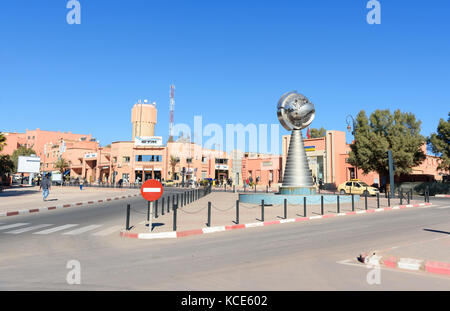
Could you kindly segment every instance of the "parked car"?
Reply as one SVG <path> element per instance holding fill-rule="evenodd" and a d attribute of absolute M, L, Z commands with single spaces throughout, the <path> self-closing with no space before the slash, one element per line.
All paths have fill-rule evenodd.
<path fill-rule="evenodd" d="M 167 181 L 163 182 L 163 185 L 166 186 L 173 186 L 174 185 L 174 181 L 172 180 L 165 180 Z"/>
<path fill-rule="evenodd" d="M 365 195 L 367 192 L 367 195 L 375 195 L 380 192 L 377 188 L 369 186 L 369 185 L 363 182 L 356 179 L 352 180 L 350 180 L 343 183 L 339 185 L 337 189 L 340 194 L 356 194 Z"/>

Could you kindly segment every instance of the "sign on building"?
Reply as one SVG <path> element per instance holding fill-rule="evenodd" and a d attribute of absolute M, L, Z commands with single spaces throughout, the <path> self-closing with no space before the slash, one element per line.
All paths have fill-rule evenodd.
<path fill-rule="evenodd" d="M 86 155 L 85 153 L 84 158 L 88 159 L 91 158 L 95 158 L 97 157 L 97 153 L 89 153 L 87 154 Z"/>
<path fill-rule="evenodd" d="M 18 173 L 39 173 L 40 171 L 40 157 L 34 156 L 19 156 L 18 161 Z"/>
<path fill-rule="evenodd" d="M 162 137 L 158 136 L 155 136 L 151 137 L 135 137 L 135 146 L 152 147 L 161 147 L 163 144 Z"/>

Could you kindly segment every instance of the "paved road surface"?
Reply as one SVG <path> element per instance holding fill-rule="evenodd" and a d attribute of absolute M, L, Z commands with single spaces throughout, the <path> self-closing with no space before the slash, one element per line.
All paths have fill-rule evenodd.
<path fill-rule="evenodd" d="M 0 218 L 0 290 L 59 290 L 242 290 L 450 290 L 450 278 L 419 273 L 381 270 L 381 285 L 370 285 L 366 282 L 367 268 L 356 263 L 355 257 L 364 251 L 386 248 L 435 238 L 440 234 L 422 229 L 450 232 L 450 199 L 432 198 L 433 207 L 345 217 L 263 227 L 171 240 L 139 240 L 120 238 L 117 233 L 125 224 L 125 200 L 89 207 L 80 207 L 29 215 Z M 66 284 L 67 262 L 74 259 L 81 263 L 81 285 L 70 285 Z M 146 202 L 138 198 L 129 200 L 136 211 L 132 215 L 132 223 L 145 219 Z"/>

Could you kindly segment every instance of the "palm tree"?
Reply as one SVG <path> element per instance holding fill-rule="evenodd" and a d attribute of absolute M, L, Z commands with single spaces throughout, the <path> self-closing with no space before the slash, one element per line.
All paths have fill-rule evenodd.
<path fill-rule="evenodd" d="M 70 167 L 70 165 L 65 159 L 61 157 L 55 163 L 55 168 L 59 169 L 60 173 L 61 171 L 62 181 L 65 181 L 64 180 L 64 173 L 66 170 L 66 169 Z M 62 182 L 61 187 L 63 184 L 63 182 Z"/>
<path fill-rule="evenodd" d="M 172 155 L 170 157 L 170 163 L 172 174 L 172 179 L 173 181 L 175 177 L 175 173 L 176 165 L 180 162 L 179 158 L 176 157 Z"/>
<path fill-rule="evenodd" d="M 2 133 L 0 133 L 0 151 L 2 151 L 4 146 L 6 145 L 6 136 Z"/>

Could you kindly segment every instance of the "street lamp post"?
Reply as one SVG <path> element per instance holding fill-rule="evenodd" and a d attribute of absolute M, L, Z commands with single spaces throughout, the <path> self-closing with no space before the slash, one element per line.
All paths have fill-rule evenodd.
<path fill-rule="evenodd" d="M 356 143 L 355 132 L 357 128 L 357 123 L 353 117 L 352 115 L 347 115 L 346 119 L 347 125 L 347 130 L 354 136 L 354 140 Z M 355 165 L 355 179 L 357 179 L 358 178 L 357 165 Z"/>

